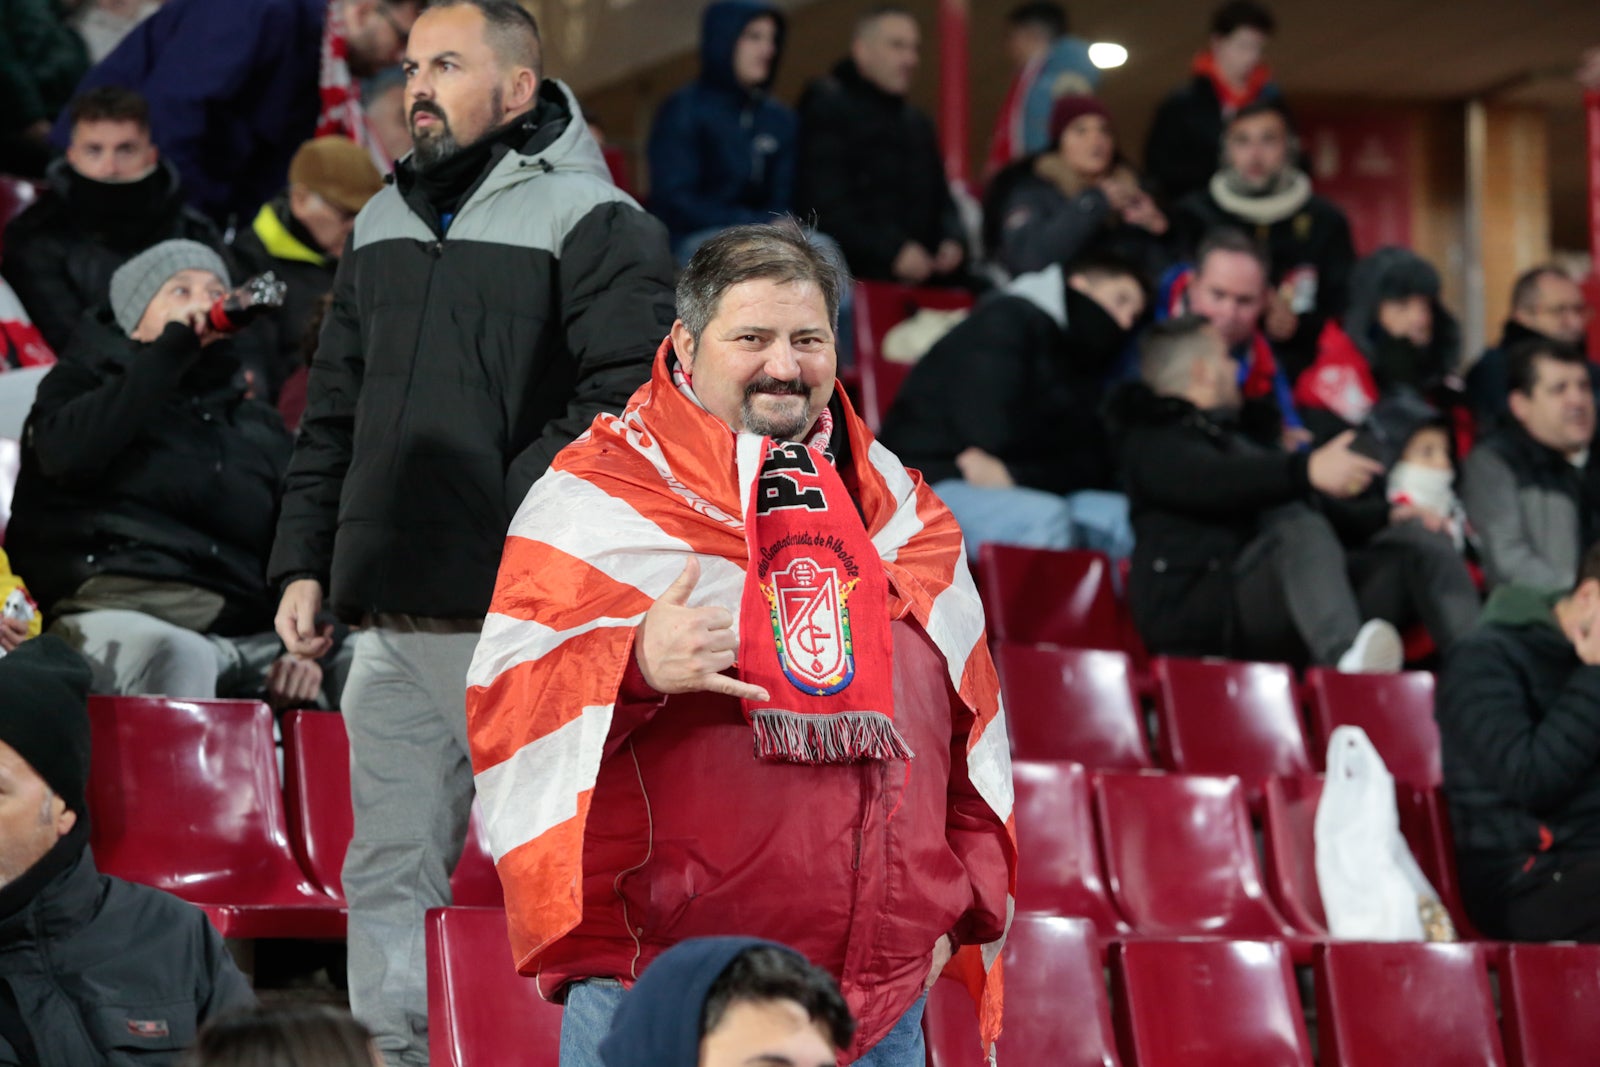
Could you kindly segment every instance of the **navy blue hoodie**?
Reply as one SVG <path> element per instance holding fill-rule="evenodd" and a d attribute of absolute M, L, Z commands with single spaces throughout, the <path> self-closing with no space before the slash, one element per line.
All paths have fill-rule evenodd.
<path fill-rule="evenodd" d="M 610 1032 L 599 1048 L 604 1067 L 698 1067 L 704 1006 L 711 988 L 729 966 L 746 951 L 757 946 L 787 947 L 753 937 L 705 937 L 682 942 L 657 957 L 622 1001 L 614 1017 Z"/>
<path fill-rule="evenodd" d="M 708 6 L 703 17 L 700 78 L 667 98 L 656 114 L 649 141 L 650 209 L 666 223 L 674 243 L 695 232 L 739 224 L 765 222 L 791 209 L 797 148 L 797 121 L 793 112 L 767 95 L 782 52 L 786 24 L 782 13 L 770 4 L 748 0 L 721 0 Z M 777 24 L 777 51 L 766 83 L 752 90 L 739 86 L 733 70 L 734 45 L 752 19 L 771 16 Z"/>

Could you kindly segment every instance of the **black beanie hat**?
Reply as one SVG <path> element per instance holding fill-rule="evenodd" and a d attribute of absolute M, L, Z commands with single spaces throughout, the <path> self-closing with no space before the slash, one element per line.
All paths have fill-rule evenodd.
<path fill-rule="evenodd" d="M 46 635 L 26 641 L 0 659 L 0 740 L 15 750 L 64 802 L 69 809 L 83 816 L 90 761 L 90 728 L 87 705 L 91 676 L 88 664 L 77 652 L 57 637 Z"/>

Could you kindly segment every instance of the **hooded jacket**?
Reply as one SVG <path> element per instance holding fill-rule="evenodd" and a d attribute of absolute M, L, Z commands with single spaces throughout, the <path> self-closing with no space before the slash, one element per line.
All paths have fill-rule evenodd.
<path fill-rule="evenodd" d="M 1507 897 L 1520 883 L 1560 869 L 1569 857 L 1600 854 L 1600 667 L 1584 665 L 1553 616 L 1554 605 L 1568 591 L 1513 585 L 1494 591 L 1486 605 L 1478 628 L 1447 651 L 1435 712 L 1441 736 L 1444 778 L 1458 863 L 1469 904 L 1478 895 Z M 1489 937 L 1501 931 L 1483 929 Z"/>
<path fill-rule="evenodd" d="M 224 635 L 270 630 L 274 599 L 263 578 L 280 484 L 291 451 L 290 437 L 273 408 L 241 395 L 225 340 L 201 350 L 190 330 L 174 323 L 152 344 L 138 344 L 121 333 L 107 308 L 87 319 L 60 361 L 42 381 L 24 432 L 22 463 L 6 545 L 46 612 L 90 578 L 102 574 L 191 584 L 223 594 L 227 604 L 213 628 Z"/>
<path fill-rule="evenodd" d="M 862 278 L 888 280 L 895 257 L 909 240 L 920 243 L 931 255 L 945 239 L 964 242 L 960 220 L 948 186 L 936 132 L 932 121 L 903 97 L 889 94 L 863 76 L 852 60 L 846 58 L 828 75 L 809 85 L 799 105 L 801 140 L 796 197 L 797 212 L 839 243 L 852 273 Z"/>
<path fill-rule="evenodd" d="M 77 174 L 64 158 L 52 163 L 47 175 L 49 187 L 40 198 L 6 227 L 1 270 L 47 343 L 59 354 L 87 310 L 108 299 L 111 275 L 136 254 L 167 239 L 190 239 L 217 250 L 226 263 L 231 261 L 218 232 L 207 218 L 185 205 L 183 187 L 176 167 L 164 158 L 150 175 L 136 182 L 121 184 L 91 181 Z"/>
<path fill-rule="evenodd" d="M 1127 336 L 1096 302 L 1071 288 L 1060 265 L 1014 278 L 1005 289 L 988 297 L 918 362 L 897 394 L 886 420 L 881 440 L 908 466 L 919 469 L 930 484 L 961 476 L 954 458 L 968 447 L 978 447 L 1003 461 L 1018 485 L 1060 494 L 1112 486 L 1113 470 L 1109 441 L 1098 415 L 1107 375 Z"/>
<path fill-rule="evenodd" d="M 618 411 L 648 374 L 655 347 L 674 319 L 671 261 L 662 225 L 614 186 L 571 92 L 557 80 L 544 80 L 523 144 L 496 143 L 487 166 L 444 228 L 409 159 L 398 165 L 396 180 L 365 205 L 341 263 L 309 382 L 309 401 L 288 475 L 269 575 L 275 585 L 296 577 L 317 577 L 345 618 L 379 611 L 476 620 L 488 610 L 507 526 L 514 511 L 557 451 L 588 427 L 597 412 Z"/>
<path fill-rule="evenodd" d="M 100 874 L 86 848 L 88 823 L 82 821 L 45 856 L 15 881 L 0 888 L 0 1067 L 25 1064 L 41 1067 L 173 1067 L 194 1040 L 199 1027 L 212 1017 L 256 1003 L 248 983 L 234 964 L 222 940 L 200 910 L 165 893 Z"/>
<path fill-rule="evenodd" d="M 721 0 L 705 9 L 701 41 L 701 71 L 699 79 L 668 97 L 657 112 L 649 139 L 650 210 L 664 221 L 674 242 L 699 231 L 741 224 L 765 222 L 791 210 L 799 126 L 793 111 L 769 96 L 782 52 L 786 23 L 783 13 L 772 5 L 751 0 Z M 754 88 L 741 87 L 733 70 L 735 44 L 750 22 L 763 17 L 775 20 L 778 46 L 766 81 Z"/>

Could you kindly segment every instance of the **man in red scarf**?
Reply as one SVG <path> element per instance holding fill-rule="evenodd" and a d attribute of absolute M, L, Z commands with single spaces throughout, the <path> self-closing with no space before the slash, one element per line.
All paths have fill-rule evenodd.
<path fill-rule="evenodd" d="M 701 246 L 678 283 L 678 319 L 658 352 L 653 374 L 620 416 L 602 416 L 554 461 L 512 520 L 491 608 L 468 677 L 468 723 L 477 791 L 506 893 L 515 962 L 550 997 L 564 999 L 562 1067 L 590 1067 L 626 988 L 665 950 L 689 938 L 740 933 L 786 942 L 835 975 L 860 1026 L 845 1060 L 875 1067 L 922 1067 L 922 997 L 941 972 L 963 980 L 978 1001 L 986 1044 L 1000 1027 L 999 947 L 1009 915 L 1015 858 L 1005 720 L 956 521 L 926 486 L 874 440 L 835 383 L 834 329 L 843 277 L 793 223 L 730 228 Z"/>
<path fill-rule="evenodd" d="M 1151 126 L 1144 159 L 1147 178 L 1165 204 L 1173 204 L 1188 194 L 1204 188 L 1219 166 L 1226 123 L 1240 108 L 1260 100 L 1281 100 L 1281 93 L 1263 59 L 1264 50 L 1276 27 L 1272 13 L 1254 0 L 1229 0 L 1213 13 L 1208 47 L 1194 58 L 1191 81 L 1173 92 L 1159 106 Z"/>

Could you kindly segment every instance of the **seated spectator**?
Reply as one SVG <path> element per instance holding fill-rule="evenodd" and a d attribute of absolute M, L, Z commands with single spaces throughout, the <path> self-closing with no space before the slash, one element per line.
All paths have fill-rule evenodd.
<path fill-rule="evenodd" d="M 1332 665 L 1343 671 L 1393 671 L 1401 667 L 1402 645 L 1396 628 L 1419 618 L 1444 650 L 1474 625 L 1480 603 L 1472 579 L 1447 534 L 1428 530 L 1411 511 L 1382 501 L 1355 502 L 1382 470 L 1382 464 L 1350 449 L 1354 433 L 1344 434 L 1314 451 L 1290 453 L 1259 445 L 1231 428 L 1240 403 L 1236 368 L 1215 329 L 1193 315 L 1156 325 L 1145 337 L 1139 382 L 1129 384 L 1112 399 L 1110 411 L 1136 537 L 1127 592 L 1134 620 L 1152 653 L 1280 660 Z"/>
<path fill-rule="evenodd" d="M 609 1033 L 599 1047 L 603 1067 L 749 1067 L 757 1064 L 775 1067 L 833 1067 L 841 1051 L 849 1047 L 857 1025 L 832 976 L 792 949 L 773 942 L 743 937 L 710 937 L 684 941 L 661 954 L 646 970 L 618 1008 Z"/>
<path fill-rule="evenodd" d="M 165 893 L 98 873 L 90 850 L 85 798 L 90 770 L 89 671 L 79 656 L 58 639 L 48 636 L 29 642 L 0 660 L 0 824 L 0 989 L 0 1064 L 134 1064 L 173 1067 L 201 1023 L 227 1010 L 252 1005 L 255 996 L 202 911 Z"/>
<path fill-rule="evenodd" d="M 1056 265 L 1015 279 L 1002 290 L 988 296 L 913 367 L 887 416 L 881 439 L 905 464 L 918 469 L 959 521 L 971 556 L 986 540 L 1048 548 L 1087 547 L 1125 558 L 1132 546 L 1125 498 L 1114 492 L 1114 465 L 1099 414 L 1107 377 L 1147 299 L 1135 270 L 1121 263 L 1089 261 L 1068 270 Z"/>
<path fill-rule="evenodd" d="M 353 229 L 356 215 L 384 184 L 367 151 L 343 136 L 324 136 L 302 145 L 290 165 L 288 190 L 260 208 L 250 227 L 240 230 L 231 249 L 242 270 L 251 276 L 270 270 L 288 286 L 282 311 L 266 323 L 264 380 L 254 383 L 256 396 L 275 401 L 284 381 L 301 365 L 302 341 L 318 301 L 331 290 L 335 269 Z"/>
<path fill-rule="evenodd" d="M 297 147 L 316 136 L 339 132 L 374 150 L 376 143 L 362 113 L 356 80 L 399 62 L 412 24 L 424 3 L 419 0 L 165 0 L 158 12 L 142 22 L 84 78 L 79 91 L 116 84 L 137 90 L 150 103 L 155 141 L 181 174 L 193 204 L 219 224 L 242 224 L 285 185 L 289 163 Z M 68 128 L 58 121 L 54 134 L 57 143 L 66 143 Z"/>
<path fill-rule="evenodd" d="M 1264 327 L 1292 384 L 1311 361 L 1323 323 L 1344 313 L 1350 272 L 1356 260 L 1349 225 L 1344 212 L 1333 202 L 1313 192 L 1309 176 L 1295 164 L 1298 147 L 1289 115 L 1280 101 L 1266 99 L 1240 108 L 1228 122 L 1223 143 L 1223 164 L 1204 189 L 1190 194 L 1174 208 L 1173 221 L 1177 244 L 1186 251 L 1195 248 L 1207 232 L 1226 225 L 1252 235 L 1268 255 L 1270 285 Z"/>
<path fill-rule="evenodd" d="M 1168 96 L 1158 107 L 1149 131 L 1144 158 L 1146 172 L 1158 195 L 1172 205 L 1205 188 L 1216 169 L 1226 122 L 1241 109 L 1257 101 L 1281 99 L 1281 93 L 1261 57 L 1276 27 L 1272 13 L 1254 0 L 1230 0 L 1213 12 L 1208 48 L 1194 57 L 1191 80 Z"/>
<path fill-rule="evenodd" d="M 1488 938 L 1517 941 L 1600 941 L 1600 545 L 1586 551 L 1576 582 L 1554 590 L 1514 584 L 1493 591 L 1485 607 L 1480 626 L 1449 651 L 1441 674 L 1436 710 L 1442 749 L 1444 780 L 1463 902 L 1474 925 Z"/>
<path fill-rule="evenodd" d="M 1057 100 L 1051 113 L 1051 148 L 1011 165 L 992 181 L 985 203 L 985 243 L 992 258 L 1009 274 L 1033 272 L 1087 255 L 1114 253 L 1140 265 L 1152 279 L 1167 265 L 1163 239 L 1168 229 L 1167 219 L 1139 184 L 1136 173 L 1118 156 L 1109 113 L 1103 103 L 1092 96 L 1065 96 Z"/>
<path fill-rule="evenodd" d="M 0 656 L 13 651 L 24 641 L 39 636 L 42 630 L 42 617 L 35 602 L 20 577 L 12 573 L 7 555 L 0 549 Z"/>
<path fill-rule="evenodd" d="M 1381 460 L 1387 469 L 1384 494 L 1391 507 L 1410 507 L 1427 527 L 1448 533 L 1458 550 L 1467 548 L 1470 530 L 1465 508 L 1454 488 L 1457 480 L 1454 439 L 1449 421 L 1431 406 L 1406 396 L 1378 406 L 1366 425 Z"/>
<path fill-rule="evenodd" d="M 717 231 L 732 225 L 766 222 L 791 211 L 798 131 L 795 113 L 769 95 L 782 52 L 785 24 L 783 13 L 771 4 L 754 0 L 721 0 L 706 7 L 703 18 L 699 79 L 668 97 L 657 112 L 649 138 L 650 210 L 666 223 L 678 263 L 686 263 L 699 243 Z"/>
<path fill-rule="evenodd" d="M 284 656 L 272 628 L 275 596 L 263 577 L 291 441 L 275 410 L 242 395 L 231 340 L 211 330 L 205 312 L 228 288 L 227 270 L 213 250 L 193 242 L 171 241 L 156 246 L 121 267 L 111 281 L 111 306 L 90 317 L 41 386 L 24 434 L 23 461 L 6 542 L 58 633 L 90 660 L 97 692 L 198 697 L 267 695 L 279 706 L 314 700 L 323 674 L 317 662 Z"/>
<path fill-rule="evenodd" d="M 57 0 L 8 0 L 0 5 L 0 172 L 35 178 L 42 175 L 51 155 L 49 136 L 51 122 L 68 101 L 89 63 L 83 40 L 65 21 Z"/>
<path fill-rule="evenodd" d="M 1260 247 L 1238 230 L 1220 229 L 1207 234 L 1198 246 L 1193 267 L 1177 266 L 1165 277 L 1156 303 L 1158 321 L 1193 313 L 1209 322 L 1220 336 L 1237 365 L 1243 402 L 1239 429 L 1259 442 L 1295 450 L 1310 440 L 1295 404 L 1290 383 L 1260 325 L 1266 307 L 1269 265 Z"/>
<path fill-rule="evenodd" d="M 1513 285 L 1511 311 L 1498 344 L 1485 350 L 1471 368 L 1466 379 L 1466 391 L 1481 434 L 1509 420 L 1507 354 L 1514 344 L 1526 340 L 1539 340 L 1566 345 L 1584 351 L 1591 310 L 1579 285 L 1560 267 L 1544 265 L 1522 273 Z M 1591 366 L 1596 392 L 1600 394 L 1600 372 Z"/>
<path fill-rule="evenodd" d="M 1459 384 L 1453 378 L 1458 366 L 1460 336 L 1456 320 L 1439 301 L 1440 275 L 1430 263 L 1405 248 L 1384 247 L 1361 260 L 1352 272 L 1348 304 L 1342 323 L 1329 320 L 1319 337 L 1316 359 L 1295 384 L 1295 403 L 1317 442 L 1327 440 L 1339 433 L 1362 424 L 1380 399 L 1405 393 L 1423 397 L 1448 412 L 1457 405 Z"/>
<path fill-rule="evenodd" d="M 907 99 L 919 61 L 920 33 L 915 17 L 901 7 L 885 6 L 871 9 L 856 25 L 849 55 L 826 76 L 809 84 L 799 104 L 801 142 L 796 193 L 798 213 L 838 243 L 855 277 L 912 284 L 959 284 L 966 255 L 959 216 L 949 188 L 934 124 Z"/>
<path fill-rule="evenodd" d="M 110 86 L 86 93 L 73 101 L 66 112 L 72 136 L 64 158 L 51 165 L 45 192 L 5 228 L 5 255 L 0 268 L 49 346 L 60 353 L 87 309 L 107 300 L 111 275 L 134 255 L 164 240 L 182 238 L 223 250 L 219 231 L 203 216 L 186 206 L 178 170 L 153 145 L 147 101 L 129 90 Z"/>
<path fill-rule="evenodd" d="M 1512 347 L 1507 357 L 1510 421 L 1480 441 L 1464 462 L 1463 494 L 1469 517 L 1480 539 L 1486 574 L 1491 585 L 1517 583 L 1551 589 L 1569 589 L 1584 547 L 1600 537 L 1600 464 L 1591 460 L 1597 418 L 1589 364 L 1580 352 L 1549 341 L 1526 340 Z"/>
<path fill-rule="evenodd" d="M 1005 49 L 1015 74 L 995 126 L 984 174 L 986 182 L 1009 163 L 1050 148 L 1050 116 L 1057 97 L 1093 94 L 1099 83 L 1101 70 L 1089 59 L 1089 42 L 1069 34 L 1068 14 L 1063 6 L 1050 0 L 1029 0 L 1011 9 L 1006 18 Z"/>
<path fill-rule="evenodd" d="M 212 1019 L 201 1030 L 198 1040 L 181 1062 L 180 1067 L 384 1067 L 384 1061 L 373 1042 L 370 1032 L 346 1011 L 321 1004 L 290 1004 L 237 1010 Z"/>
<path fill-rule="evenodd" d="M 0 372 L 30 367 L 47 367 L 55 362 L 54 352 L 31 319 L 12 288 L 4 279 L 0 277 Z"/>

